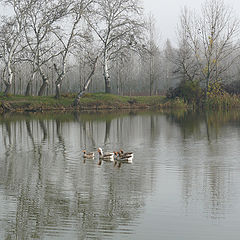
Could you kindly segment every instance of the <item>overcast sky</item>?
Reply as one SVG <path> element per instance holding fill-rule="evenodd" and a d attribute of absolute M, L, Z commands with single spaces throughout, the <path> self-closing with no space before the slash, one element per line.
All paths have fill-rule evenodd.
<path fill-rule="evenodd" d="M 165 42 L 168 37 L 174 44 L 174 43 L 176 36 L 176 28 L 179 17 L 181 13 L 181 9 L 185 6 L 186 6 L 191 9 L 200 9 L 202 4 L 206 1 L 204 0 L 141 0 L 143 3 L 145 9 L 145 13 L 147 14 L 152 13 L 156 21 L 156 29 L 159 34 L 160 34 L 161 38 L 161 43 Z M 240 12 L 240 0 L 224 0 L 225 4 L 233 8 L 236 13 Z"/>

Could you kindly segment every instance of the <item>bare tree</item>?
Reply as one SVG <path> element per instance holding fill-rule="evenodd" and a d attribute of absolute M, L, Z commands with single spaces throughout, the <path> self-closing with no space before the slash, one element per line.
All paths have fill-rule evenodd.
<path fill-rule="evenodd" d="M 53 31 L 58 28 L 57 23 L 61 20 L 67 15 L 70 4 L 69 1 L 59 0 L 55 1 L 39 0 L 35 0 L 31 8 L 28 12 L 28 17 L 25 23 L 25 38 L 27 42 L 28 48 L 28 60 L 32 65 L 32 75 L 30 80 L 27 86 L 25 95 L 29 95 L 32 83 L 35 77 L 37 72 L 40 74 L 42 80 L 42 84 L 38 92 L 38 96 L 42 96 L 49 82 L 48 78 L 44 70 L 44 66 L 52 59 L 62 53 L 56 50 L 56 43 L 53 39 Z M 29 0 L 22 0 L 27 1 Z"/>
<path fill-rule="evenodd" d="M 235 59 L 230 60 L 230 56 L 239 48 L 239 44 L 236 39 L 236 37 L 239 32 L 239 21 L 234 17 L 231 9 L 224 5 L 223 1 L 219 0 L 210 0 L 205 2 L 205 3 L 202 7 L 201 15 L 197 16 L 193 14 L 186 9 L 183 12 L 181 16 L 181 31 L 186 34 L 185 38 L 188 45 L 192 52 L 205 86 L 205 96 L 206 100 L 210 82 L 219 81 L 222 75 L 232 64 Z"/>
<path fill-rule="evenodd" d="M 17 0 L 6 0 L 4 1 L 0 1 L 0 3 L 5 3 L 13 9 L 13 16 L 2 18 L 0 29 L 0 42 L 1 54 L 4 62 L 5 68 L 6 77 L 5 77 L 4 81 L 6 88 L 4 92 L 4 96 L 5 95 L 9 94 L 12 85 L 14 72 L 13 70 L 13 66 L 18 56 L 23 49 L 23 47 L 20 43 L 22 39 L 23 28 L 26 17 L 27 12 L 32 2 L 30 1 L 23 3 Z"/>
<path fill-rule="evenodd" d="M 98 56 L 97 56 L 93 59 L 94 58 L 90 58 L 90 65 L 91 69 L 89 74 L 86 79 L 82 88 L 77 95 L 74 101 L 73 105 L 76 106 L 79 104 L 81 98 L 88 88 L 89 85 L 95 72 L 98 59 Z"/>
<path fill-rule="evenodd" d="M 88 22 L 96 34 L 99 40 L 101 46 L 102 56 L 102 61 L 103 73 L 105 84 L 105 92 L 110 94 L 111 90 L 111 82 L 109 70 L 110 64 L 117 56 L 122 54 L 126 54 L 128 49 L 134 49 L 138 45 L 138 41 L 142 33 L 142 28 L 143 26 L 141 17 L 142 9 L 139 5 L 138 0 L 97 0 L 95 5 L 94 14 L 91 18 L 88 18 Z"/>
<path fill-rule="evenodd" d="M 144 44 L 144 49 L 148 51 L 145 52 L 148 54 L 144 54 L 142 57 L 144 62 L 147 57 L 147 64 L 149 65 L 148 69 L 149 77 L 148 76 L 149 82 L 149 91 L 150 97 L 153 93 L 154 88 L 153 90 L 154 85 L 156 82 L 157 75 L 157 70 L 156 65 L 158 61 L 157 62 L 157 58 L 159 58 L 159 48 L 157 42 L 157 36 L 155 28 L 155 20 L 152 14 L 150 14 L 148 20 L 147 25 L 147 29 L 146 33 L 147 37 L 146 46 Z"/>
<path fill-rule="evenodd" d="M 81 31 L 83 30 L 79 28 L 80 20 L 89 12 L 85 10 L 89 10 L 91 6 L 90 6 L 93 2 L 93 0 L 84 0 L 78 1 L 78 0 L 72 2 L 67 19 L 69 20 L 67 25 L 66 27 L 70 30 L 66 32 L 66 28 L 62 28 L 58 29 L 54 33 L 59 41 L 62 50 L 60 56 L 60 66 L 58 66 L 55 62 L 54 67 L 57 74 L 57 79 L 55 83 L 56 87 L 56 93 L 55 97 L 58 98 L 60 97 L 60 88 L 66 72 L 66 63 L 68 55 L 70 54 L 74 47 L 77 47 L 80 43 L 83 37 L 85 39 L 89 37 L 87 32 Z"/>
<path fill-rule="evenodd" d="M 198 80 L 199 74 L 199 70 L 198 65 L 194 56 L 194 53 L 188 43 L 188 39 L 186 31 L 186 29 L 179 28 L 178 31 L 178 47 L 174 49 L 168 40 L 164 51 L 165 52 L 165 56 L 167 60 L 174 64 L 175 68 L 174 66 L 173 72 L 178 75 L 181 79 L 181 81 L 192 81 Z"/>

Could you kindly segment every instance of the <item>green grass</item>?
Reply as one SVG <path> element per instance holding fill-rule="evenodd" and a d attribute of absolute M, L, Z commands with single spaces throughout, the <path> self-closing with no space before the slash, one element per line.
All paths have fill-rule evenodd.
<path fill-rule="evenodd" d="M 151 106 L 155 106 L 159 104 L 163 104 L 166 102 L 166 98 L 162 96 L 120 96 L 112 94 L 100 93 L 89 93 L 84 95 L 84 96 L 81 100 L 81 104 L 88 104 L 92 103 L 100 105 L 104 105 L 109 104 L 109 106 L 115 106 L 119 105 L 119 107 L 123 106 L 121 107 L 132 105 L 136 105 L 144 107 Z"/>
<path fill-rule="evenodd" d="M 11 95 L 7 97 L 0 96 L 0 102 L 6 102 L 14 106 L 15 107 L 22 107 L 26 106 L 39 107 L 39 106 L 46 107 L 58 107 L 60 106 L 67 107 L 71 105 L 73 101 L 73 98 L 63 97 L 62 97 L 59 99 L 55 99 L 54 97 L 50 96 L 41 96 L 43 97 L 35 96 L 28 96 L 28 97 L 20 95 L 14 95 L 16 96 Z"/>
<path fill-rule="evenodd" d="M 78 107 L 73 107 L 73 103 L 76 96 L 72 94 L 62 95 L 60 99 L 56 99 L 52 96 L 28 96 L 28 97 L 20 95 L 10 95 L 5 97 L 0 93 L 0 112 L 4 110 L 1 103 L 10 111 L 20 112 L 25 111 L 34 111 L 57 110 L 104 110 L 112 109 L 110 110 L 119 109 L 144 109 L 159 108 L 157 109 L 166 108 L 184 108 L 187 106 L 180 100 L 168 100 L 163 96 L 120 96 L 112 94 L 98 93 L 87 93 L 80 99 L 80 103 Z"/>

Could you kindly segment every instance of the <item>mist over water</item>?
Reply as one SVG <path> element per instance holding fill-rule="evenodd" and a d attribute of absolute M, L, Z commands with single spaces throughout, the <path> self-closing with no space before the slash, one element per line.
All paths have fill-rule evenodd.
<path fill-rule="evenodd" d="M 239 159 L 240 147 L 240 116 L 239 112 L 215 113 L 186 113 L 182 112 L 158 113 L 149 113 L 97 114 L 15 115 L 7 115 L 0 117 L 0 239 L 177 239 L 239 239 L 240 207 L 240 163 Z M 117 151 L 121 148 L 134 153 L 133 163 L 116 165 L 112 162 L 103 162 L 98 166 L 97 150 L 99 146 L 105 151 Z M 82 149 L 95 152 L 96 158 L 83 160 Z"/>

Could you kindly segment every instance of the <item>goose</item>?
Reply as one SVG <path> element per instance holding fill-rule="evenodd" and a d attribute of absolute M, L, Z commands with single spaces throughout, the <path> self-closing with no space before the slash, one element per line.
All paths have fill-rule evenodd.
<path fill-rule="evenodd" d="M 117 161 L 118 161 L 122 163 L 132 163 L 133 158 L 133 154 L 123 154 L 123 155 L 119 152 L 117 157 L 116 160 Z"/>
<path fill-rule="evenodd" d="M 114 150 L 114 159 L 117 160 L 120 158 L 119 153 L 120 152 L 115 152 Z"/>
<path fill-rule="evenodd" d="M 86 150 L 81 151 L 83 152 L 83 157 L 86 158 L 90 159 L 94 158 L 94 153 L 92 152 L 88 152 L 87 154 Z"/>
<path fill-rule="evenodd" d="M 131 156 L 133 158 L 134 155 L 133 152 L 124 152 L 121 148 L 119 154 L 121 157 L 127 156 Z"/>
<path fill-rule="evenodd" d="M 128 155 L 124 156 L 122 156 L 117 160 L 123 163 L 132 163 L 133 157 L 134 156 Z"/>
<path fill-rule="evenodd" d="M 102 148 L 98 148 L 99 158 L 100 159 L 107 161 L 114 161 L 114 153 L 105 153 L 104 155 Z"/>

